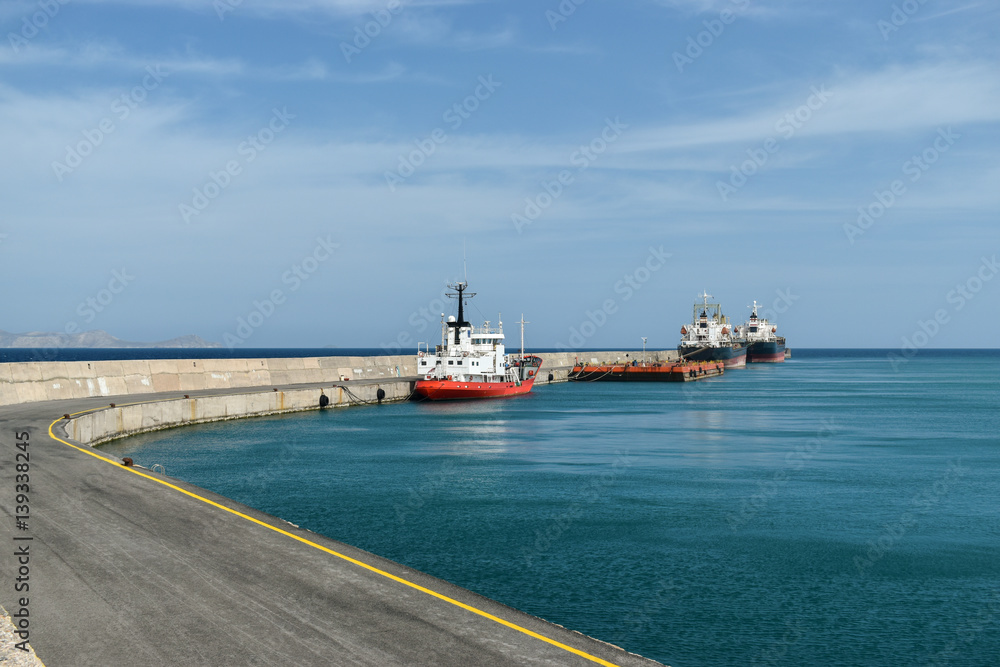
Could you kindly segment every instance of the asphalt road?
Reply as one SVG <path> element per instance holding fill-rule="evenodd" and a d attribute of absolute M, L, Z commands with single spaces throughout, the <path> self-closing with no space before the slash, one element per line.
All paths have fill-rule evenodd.
<path fill-rule="evenodd" d="M 302 529 L 184 482 L 143 471 L 132 471 L 88 448 L 85 452 L 50 437 L 49 425 L 64 414 L 100 407 L 116 399 L 110 397 L 0 407 L 0 540 L 0 603 L 13 615 L 20 609 L 19 598 L 28 597 L 30 642 L 47 667 L 178 665 L 649 665 L 658 664 L 515 610 L 409 568 Z M 16 529 L 16 474 L 29 474 L 27 531 Z M 15 550 L 29 548 L 27 591 L 13 591 L 21 568 Z M 27 432 L 28 473 L 16 471 L 17 434 Z M 172 394 L 119 397 L 121 403 L 180 397 Z"/>

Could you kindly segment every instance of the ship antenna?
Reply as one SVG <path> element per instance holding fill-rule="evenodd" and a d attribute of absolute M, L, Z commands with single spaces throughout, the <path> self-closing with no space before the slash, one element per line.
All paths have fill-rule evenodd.
<path fill-rule="evenodd" d="M 524 316 L 522 312 L 520 323 L 521 327 L 521 351 L 520 355 L 523 360 L 524 357 L 524 325 L 530 323 L 524 320 Z"/>

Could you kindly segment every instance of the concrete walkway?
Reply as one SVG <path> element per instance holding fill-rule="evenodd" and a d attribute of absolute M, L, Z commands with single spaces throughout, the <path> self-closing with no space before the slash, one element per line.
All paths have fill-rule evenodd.
<path fill-rule="evenodd" d="M 651 665 L 655 663 L 512 609 L 409 568 L 315 534 L 178 480 L 128 469 L 88 448 L 80 450 L 49 436 L 50 424 L 64 414 L 101 407 L 116 399 L 111 397 L 0 407 L 0 453 L 2 457 L 3 539 L 0 603 L 13 615 L 21 595 L 29 597 L 31 644 L 47 667 L 73 666 L 168 665 Z M 30 482 L 28 531 L 16 530 L 14 513 L 16 433 L 29 432 Z M 13 584 L 18 568 L 12 545 L 30 545 L 30 592 L 15 594 Z M 142 401 L 178 398 L 179 394 L 142 395 Z"/>

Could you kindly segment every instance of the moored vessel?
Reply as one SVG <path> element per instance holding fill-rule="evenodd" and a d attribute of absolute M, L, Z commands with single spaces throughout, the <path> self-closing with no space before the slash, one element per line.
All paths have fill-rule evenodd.
<path fill-rule="evenodd" d="M 687 382 L 722 375 L 724 371 L 724 363 L 720 361 L 706 362 L 656 362 L 652 363 L 576 365 L 568 375 L 570 381 L 594 382 L 599 381 L 651 382 Z"/>
<path fill-rule="evenodd" d="M 521 321 L 521 353 L 512 355 L 506 354 L 502 321 L 498 320 L 498 326 L 493 328 L 487 320 L 481 327 L 476 327 L 464 319 L 464 301 L 476 295 L 466 292 L 469 284 L 461 282 L 450 286 L 453 291 L 448 295 L 458 300 L 458 316 L 449 316 L 442 324 L 442 341 L 432 352 L 426 344 L 418 345 L 417 369 L 420 376 L 415 385 L 415 396 L 430 400 L 449 400 L 516 396 L 529 393 L 542 364 L 541 357 L 524 354 L 523 315 Z"/>
<path fill-rule="evenodd" d="M 736 331 L 746 339 L 747 363 L 771 363 L 784 362 L 786 355 L 785 338 L 776 335 L 777 327 L 765 318 L 759 318 L 757 310 L 759 305 L 754 301 L 750 318 L 742 327 L 738 327 Z"/>
<path fill-rule="evenodd" d="M 705 292 L 699 296 L 703 302 L 694 304 L 692 323 L 681 327 L 682 339 L 677 349 L 682 360 L 693 361 L 722 361 L 727 368 L 745 366 L 747 359 L 747 351 L 744 341 L 737 336 L 727 317 L 722 313 L 720 304 L 707 301 L 713 297 Z"/>

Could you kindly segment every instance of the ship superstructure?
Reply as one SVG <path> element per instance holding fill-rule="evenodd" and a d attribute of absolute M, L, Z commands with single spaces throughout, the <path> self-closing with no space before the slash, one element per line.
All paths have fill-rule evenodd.
<path fill-rule="evenodd" d="M 745 366 L 747 359 L 746 347 L 743 340 L 737 336 L 732 325 L 723 313 L 719 303 L 710 303 L 711 296 L 707 291 L 697 297 L 703 301 L 694 305 L 692 323 L 681 327 L 681 341 L 678 347 L 679 354 L 682 359 L 692 361 L 722 361 L 727 368 Z"/>
<path fill-rule="evenodd" d="M 737 332 L 746 340 L 747 348 L 747 363 L 776 362 L 783 362 L 785 358 L 785 338 L 776 335 L 777 327 L 766 319 L 758 316 L 758 303 L 754 301 L 750 318 L 742 327 L 737 327 Z"/>
<path fill-rule="evenodd" d="M 418 345 L 417 367 L 420 378 L 416 383 L 415 392 L 420 397 L 433 400 L 442 400 L 512 396 L 529 392 L 542 364 L 542 359 L 533 355 L 525 355 L 523 348 L 523 315 L 521 320 L 522 332 L 521 354 L 509 355 L 505 350 L 503 324 L 499 319 L 495 328 L 488 320 L 479 328 L 464 319 L 464 301 L 476 295 L 467 291 L 468 283 L 462 282 L 448 286 L 453 290 L 448 295 L 458 300 L 458 315 L 442 319 L 442 342 L 432 351 L 426 343 Z"/>

